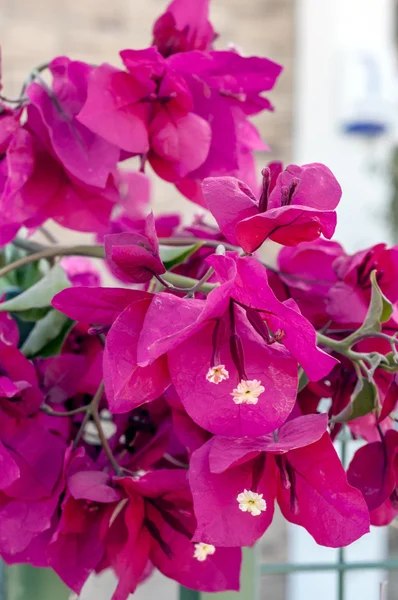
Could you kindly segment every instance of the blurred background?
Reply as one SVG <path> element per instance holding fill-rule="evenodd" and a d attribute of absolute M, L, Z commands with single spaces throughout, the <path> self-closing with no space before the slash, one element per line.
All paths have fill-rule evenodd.
<path fill-rule="evenodd" d="M 212 0 L 211 19 L 220 36 L 217 45 L 220 49 L 233 42 L 245 55 L 259 54 L 282 64 L 285 70 L 270 97 L 276 109 L 256 121 L 271 151 L 258 156 L 259 171 L 270 159 L 299 163 L 322 161 L 332 169 L 342 186 L 344 194 L 340 205 L 337 238 L 349 251 L 381 241 L 391 243 L 397 241 L 398 219 L 398 115 L 397 82 L 398 10 L 396 0 L 242 0 Z M 24 79 L 34 67 L 60 54 L 97 64 L 105 61 L 119 65 L 118 51 L 125 48 L 144 48 L 150 44 L 152 23 L 164 10 L 168 0 L 67 0 L 0 0 L 0 40 L 2 48 L 2 78 L 5 94 L 9 97 L 18 94 Z M 338 598 L 380 600 L 380 583 L 389 580 L 383 600 L 398 599 L 398 572 L 393 570 L 352 571 L 345 576 L 343 584 L 337 572 L 261 575 L 257 567 L 259 580 L 258 597 L 262 600 L 302 600 L 334 600 Z M 256 563 L 336 562 L 342 559 L 337 551 L 319 548 L 300 529 L 285 524 L 278 516 L 257 550 L 257 562 L 250 556 L 246 579 L 253 580 Z M 347 550 L 345 559 L 352 561 L 384 561 L 398 553 L 398 531 L 393 527 L 375 531 Z M 10 600 L 53 600 L 67 598 L 68 594 L 53 581 L 50 591 L 34 573 L 13 568 L 9 572 Z M 173 187 L 157 179 L 153 189 L 155 210 L 165 212 L 182 211 L 188 220 L 198 209 L 177 194 Z M 139 600 L 157 597 L 167 600 L 177 600 L 177 585 L 156 576 L 133 596 Z M 90 581 L 80 600 L 109 600 L 114 582 L 110 574 L 98 580 Z M 60 240 L 71 243 L 85 237 L 59 228 L 55 231 Z M 254 598 L 254 587 L 249 587 L 243 597 L 247 600 Z"/>

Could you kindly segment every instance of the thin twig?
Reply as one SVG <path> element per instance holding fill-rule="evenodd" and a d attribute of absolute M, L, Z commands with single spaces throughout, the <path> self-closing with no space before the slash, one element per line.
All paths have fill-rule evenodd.
<path fill-rule="evenodd" d="M 193 237 L 169 237 L 165 238 L 159 238 L 159 244 L 163 245 L 182 246 L 199 244 L 200 243 L 204 246 L 217 248 L 221 243 L 227 250 L 231 251 L 242 252 L 241 248 L 237 246 L 218 240 L 204 239 Z"/>
<path fill-rule="evenodd" d="M 201 283 L 200 287 L 196 287 L 199 282 L 195 279 L 174 273 L 170 272 L 166 272 L 161 276 L 155 275 L 156 279 L 165 287 L 170 290 L 183 293 L 188 293 L 195 288 L 196 291 L 200 291 L 206 293 L 208 293 L 218 286 L 218 283 Z"/>
<path fill-rule="evenodd" d="M 90 413 L 96 426 L 101 445 L 107 457 L 110 464 L 117 475 L 122 475 L 122 471 L 116 460 L 110 447 L 107 439 L 104 433 L 98 409 L 98 407 L 104 391 L 104 383 L 102 382 L 99 387 L 96 394 L 90 404 Z"/>
<path fill-rule="evenodd" d="M 39 230 L 47 240 L 49 243 L 54 245 L 58 244 L 58 240 L 57 239 L 46 227 L 42 226 L 38 228 Z"/>
<path fill-rule="evenodd" d="M 174 457 L 167 453 L 164 453 L 163 457 L 164 459 L 172 464 L 177 467 L 187 469 L 189 468 L 189 465 L 182 462 L 177 459 L 174 458 Z"/>
<path fill-rule="evenodd" d="M 64 246 L 46 247 L 39 251 L 37 251 L 7 265 L 0 270 L 0 278 L 5 276 L 14 270 L 36 261 L 52 258 L 58 256 L 87 256 L 99 258 L 105 258 L 104 249 L 102 245 L 80 245 L 76 246 Z M 19 247 L 27 250 L 27 244 L 21 244 L 21 240 L 18 240 L 18 244 L 13 244 Z M 30 241 L 29 245 L 33 243 Z"/>
<path fill-rule="evenodd" d="M 40 243 L 22 238 L 16 238 L 12 241 L 12 245 L 31 254 L 39 252 L 47 247 Z"/>
<path fill-rule="evenodd" d="M 92 417 L 97 430 L 101 445 L 108 459 L 108 460 L 116 474 L 121 475 L 122 471 L 117 462 L 110 447 L 107 439 L 104 433 L 99 412 L 99 405 L 104 393 L 104 382 L 102 381 L 91 401 L 87 406 L 76 409 L 73 411 L 69 411 L 69 415 L 76 414 L 79 412 L 85 412 L 84 418 L 81 424 L 73 443 L 73 448 L 75 450 L 84 432 L 87 423 L 90 417 Z M 68 413 L 59 413 L 56 411 L 49 412 L 45 411 L 52 416 L 66 416 Z"/>
<path fill-rule="evenodd" d="M 72 449 L 76 449 L 84 433 L 86 425 L 90 418 L 90 412 L 86 411 L 84 415 L 84 417 L 81 423 L 78 431 L 75 438 L 74 439 Z"/>
<path fill-rule="evenodd" d="M 369 363 L 369 358 L 368 354 L 353 351 L 351 348 L 344 344 L 344 340 L 336 340 L 328 337 L 324 335 L 319 332 L 316 333 L 317 344 L 328 348 L 348 358 L 353 362 L 362 360 Z"/>
<path fill-rule="evenodd" d="M 165 288 L 172 291 L 178 292 L 185 293 L 191 289 L 191 288 L 187 287 L 183 287 L 177 286 L 172 283 L 168 282 L 167 279 L 158 274 L 153 275 L 157 281 Z"/>
<path fill-rule="evenodd" d="M 84 413 L 90 410 L 90 405 L 85 405 L 69 411 L 58 411 L 54 410 L 49 406 L 47 404 L 43 404 L 40 408 L 41 411 L 50 416 L 59 417 L 68 417 L 79 414 Z"/>
<path fill-rule="evenodd" d="M 195 292 L 200 291 L 203 286 L 214 273 L 214 270 L 211 266 L 206 273 L 203 276 L 193 287 L 189 289 L 187 295 L 186 293 L 186 297 L 194 297 Z"/>
<path fill-rule="evenodd" d="M 394 336 L 390 336 L 381 332 L 366 332 L 368 333 L 363 333 L 358 335 L 355 339 L 355 342 L 351 345 L 353 345 L 365 339 L 376 338 L 383 339 L 389 342 L 391 344 L 390 345 L 398 343 L 398 339 Z"/>

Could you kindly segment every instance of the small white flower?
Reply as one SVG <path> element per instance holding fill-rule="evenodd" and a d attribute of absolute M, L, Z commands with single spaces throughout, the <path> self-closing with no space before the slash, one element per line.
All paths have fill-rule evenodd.
<path fill-rule="evenodd" d="M 214 545 L 203 543 L 197 543 L 194 545 L 195 549 L 193 556 L 197 559 L 197 560 L 201 562 L 205 561 L 208 555 L 212 555 L 215 553 L 216 549 Z"/>
<path fill-rule="evenodd" d="M 216 384 L 218 384 L 223 381 L 229 378 L 229 373 L 226 369 L 224 364 L 220 364 L 209 369 L 206 375 L 206 379 L 210 382 Z"/>
<path fill-rule="evenodd" d="M 255 492 L 246 489 L 236 497 L 239 504 L 239 508 L 241 511 L 250 513 L 253 516 L 258 516 L 266 510 L 267 506 L 266 502 L 263 498 L 263 494 L 259 494 Z"/>
<path fill-rule="evenodd" d="M 86 425 L 84 430 L 83 437 L 84 441 L 89 444 L 94 445 L 99 445 L 101 444 L 96 425 L 93 421 L 89 421 Z M 105 421 L 101 420 L 102 428 L 106 439 L 110 439 L 116 432 L 117 428 L 116 424 L 111 421 Z"/>
<path fill-rule="evenodd" d="M 235 404 L 250 404 L 254 405 L 257 404 L 259 396 L 265 391 L 265 387 L 261 385 L 261 381 L 254 379 L 256 380 L 241 380 L 241 381 L 231 394 L 233 396 L 233 400 Z"/>

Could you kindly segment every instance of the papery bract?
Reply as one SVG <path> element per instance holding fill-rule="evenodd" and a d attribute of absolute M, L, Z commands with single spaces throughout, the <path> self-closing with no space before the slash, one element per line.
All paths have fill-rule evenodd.
<path fill-rule="evenodd" d="M 143 283 L 150 280 L 155 275 L 159 275 L 165 272 L 166 270 L 159 256 L 159 245 L 155 228 L 155 221 L 152 212 L 147 218 L 142 232 L 130 233 L 110 234 L 105 236 L 104 243 L 107 261 L 112 273 L 122 280 L 134 283 Z"/>
<path fill-rule="evenodd" d="M 302 166 L 291 165 L 279 174 L 275 182 L 272 181 L 271 170 L 267 168 L 263 173 L 264 180 L 262 193 L 258 201 L 253 192 L 241 181 L 230 177 L 206 179 L 203 184 L 203 191 L 207 205 L 229 241 L 241 247 L 248 253 L 255 251 L 268 238 L 285 245 L 293 246 L 301 242 L 316 240 L 322 234 L 328 238 L 332 237 L 336 224 L 336 216 L 335 209 L 341 197 L 341 188 L 328 168 L 322 164 L 314 163 Z"/>
<path fill-rule="evenodd" d="M 337 258 L 333 265 L 337 280 L 328 293 L 327 306 L 327 311 L 330 317 L 338 323 L 362 324 L 368 309 L 371 294 L 370 273 L 375 269 L 377 273 L 377 281 L 381 290 L 392 303 L 396 303 L 398 299 L 397 275 L 398 269 L 398 248 L 387 248 L 385 244 L 379 244 L 368 249 L 358 252 L 351 256 L 343 255 Z M 394 313 L 393 318 L 397 318 Z"/>
<path fill-rule="evenodd" d="M 398 512 L 397 470 L 398 436 L 397 431 L 387 431 L 381 440 L 367 444 L 357 450 L 351 462 L 347 473 L 349 482 L 362 491 L 370 512 L 371 522 L 378 525 L 385 525 L 391 522 Z"/>
<path fill-rule="evenodd" d="M 310 324 L 295 309 L 278 302 L 268 285 L 265 270 L 253 260 L 219 256 L 212 258 L 211 263 L 215 268 L 222 285 L 211 292 L 206 301 L 182 299 L 166 294 L 158 294 L 150 306 L 145 319 L 138 346 L 138 364 L 147 365 L 167 353 L 171 379 L 188 413 L 198 425 L 214 433 L 238 437 L 244 435 L 260 435 L 273 430 L 282 424 L 292 410 L 296 390 L 294 362 L 284 350 L 282 344 L 300 361 L 310 378 L 317 379 L 331 370 L 336 361 L 316 348 L 315 333 Z M 232 399 L 234 389 L 242 380 L 266 383 L 256 403 L 235 404 Z M 217 386 L 208 380 L 208 371 L 221 364 L 227 372 Z M 171 321 L 169 314 L 179 313 L 179 322 Z M 281 345 L 273 336 L 271 330 L 279 333 Z M 270 325 L 268 330 L 262 319 Z"/>
<path fill-rule="evenodd" d="M 140 367 L 137 363 L 137 349 L 139 337 L 146 313 L 151 303 L 151 299 L 143 299 L 132 303 L 121 313 L 114 323 L 107 337 L 104 358 L 104 378 L 109 405 L 111 412 L 120 413 L 126 412 L 144 403 L 155 399 L 167 388 L 170 382 L 166 358 L 161 356 L 151 364 L 145 367 Z"/>
<path fill-rule="evenodd" d="M 286 519 L 306 528 L 318 543 L 328 546 L 338 547 L 351 543 L 369 530 L 369 518 L 367 508 L 361 493 L 348 485 L 343 468 L 326 432 L 327 420 L 326 415 L 311 415 L 292 420 L 280 428 L 278 435 L 252 439 L 235 439 L 215 437 L 194 453 L 191 461 L 190 482 L 198 525 L 194 539 L 212 540 L 215 545 L 251 545 L 262 535 L 272 521 L 274 501 L 276 497 Z M 237 498 L 245 489 L 262 495 L 266 503 L 260 514 L 254 516 L 239 509 Z M 316 463 L 310 456 L 316 456 Z M 332 484 L 333 494 L 329 491 Z"/>
<path fill-rule="evenodd" d="M 209 5 L 209 0 L 173 0 L 167 8 L 165 13 L 160 16 L 155 23 L 153 29 L 154 43 L 162 55 L 166 57 L 177 52 L 185 52 L 191 50 L 210 50 L 216 35 L 211 24 L 208 19 Z"/>
<path fill-rule="evenodd" d="M 0 495 L 0 550 L 2 554 L 11 556 L 25 550 L 33 540 L 37 536 L 51 527 L 52 518 L 57 505 L 59 495 L 62 490 L 58 484 L 62 474 L 65 446 L 61 439 L 49 433 L 40 425 L 32 419 L 26 418 L 19 419 L 7 416 L 3 413 L 0 420 L 0 440 L 8 449 L 9 454 L 18 467 L 20 476 L 7 487 L 3 489 Z"/>
<path fill-rule="evenodd" d="M 238 574 L 240 562 L 240 551 L 232 548 L 219 548 L 203 561 L 199 561 L 194 557 L 195 549 L 191 539 L 195 525 L 186 474 L 180 471 L 157 470 L 135 479 L 130 477 L 119 480 L 119 484 L 128 495 L 128 502 L 125 509 L 116 519 L 110 530 L 110 539 L 112 539 L 112 530 L 117 529 L 123 521 L 128 528 L 128 536 L 123 543 L 116 545 L 116 551 L 111 559 L 114 568 L 119 577 L 119 583 L 113 600 L 125 600 L 130 592 L 134 591 L 144 571 L 147 561 L 151 560 L 156 567 L 165 575 L 171 577 L 183 585 L 203 591 L 220 591 L 230 589 L 238 589 Z M 136 557 L 132 562 L 131 557 Z"/>

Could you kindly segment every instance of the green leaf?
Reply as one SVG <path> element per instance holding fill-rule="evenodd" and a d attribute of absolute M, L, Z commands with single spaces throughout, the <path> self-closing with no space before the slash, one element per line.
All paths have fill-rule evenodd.
<path fill-rule="evenodd" d="M 36 261 L 13 270 L 0 279 L 0 289 L 4 289 L 11 286 L 20 288 L 24 290 L 32 286 L 43 276 L 42 269 L 44 261 Z M 1 255 L 0 264 L 1 267 L 5 266 L 27 255 L 27 253 L 17 248 L 12 243 L 3 248 Z"/>
<path fill-rule="evenodd" d="M 59 354 L 64 343 L 69 334 L 75 325 L 75 321 L 73 321 L 68 318 L 59 334 L 43 348 L 40 350 L 39 355 L 44 358 L 47 357 L 54 356 Z"/>
<path fill-rule="evenodd" d="M 0 304 L 0 311 L 15 312 L 25 311 L 33 309 L 48 307 L 53 299 L 54 295 L 66 288 L 72 286 L 63 268 L 57 263 L 43 278 L 31 287 L 12 299 Z"/>
<path fill-rule="evenodd" d="M 30 333 L 28 337 L 22 346 L 21 351 L 27 356 L 33 356 L 55 339 L 62 331 L 68 320 L 68 317 L 55 309 L 51 309 L 46 316 L 37 322 Z"/>
<path fill-rule="evenodd" d="M 184 262 L 195 252 L 202 247 L 203 243 L 198 243 L 193 245 L 179 246 L 170 246 L 162 245 L 159 247 L 159 251 L 160 257 L 166 269 L 169 270 L 175 266 Z"/>
<path fill-rule="evenodd" d="M 29 309 L 25 311 L 19 311 L 10 313 L 13 318 L 18 318 L 19 320 L 32 323 L 32 322 L 36 322 L 45 317 L 51 308 L 49 306 L 47 307 L 39 308 L 35 308 Z"/>
<path fill-rule="evenodd" d="M 309 382 L 309 380 L 306 374 L 303 370 L 304 369 L 300 368 L 299 373 L 298 392 L 298 393 L 302 391 L 307 385 Z"/>
<path fill-rule="evenodd" d="M 337 415 L 331 419 L 334 422 L 341 423 L 351 421 L 359 417 L 364 416 L 372 412 L 376 406 L 378 395 L 377 388 L 375 384 L 361 377 L 357 382 L 355 389 L 352 395 L 350 403 Z"/>
<path fill-rule="evenodd" d="M 381 331 L 381 324 L 387 322 L 391 317 L 393 310 L 393 306 L 389 300 L 384 295 L 380 289 L 376 277 L 376 270 L 372 270 L 370 277 L 372 287 L 370 303 L 366 317 L 359 331 L 360 333 L 377 332 Z"/>
<path fill-rule="evenodd" d="M 16 282 L 19 287 L 25 290 L 31 287 L 37 283 L 43 276 L 41 269 L 41 265 L 40 261 L 35 261 L 37 262 L 30 263 L 20 268 L 15 271 L 16 277 Z"/>
<path fill-rule="evenodd" d="M 384 370 L 394 373 L 394 372 L 398 372 L 398 360 L 395 359 L 397 355 L 392 352 L 390 352 L 383 357 L 387 360 L 384 362 L 380 363 L 379 367 Z"/>

